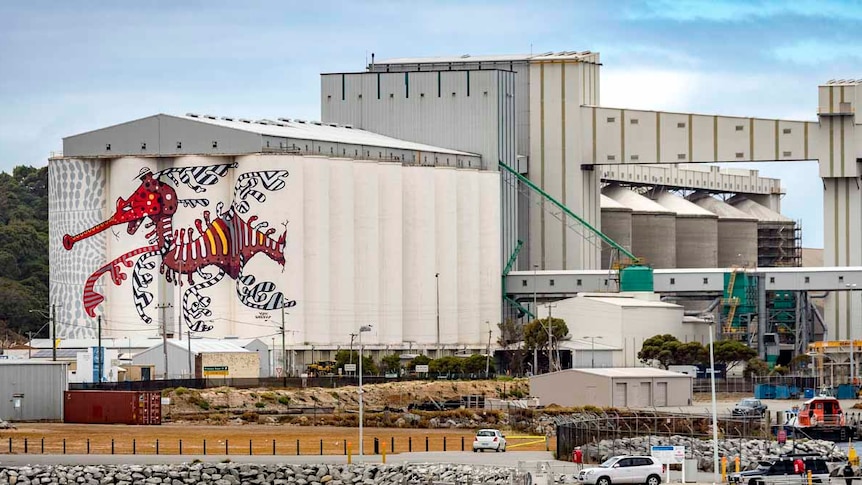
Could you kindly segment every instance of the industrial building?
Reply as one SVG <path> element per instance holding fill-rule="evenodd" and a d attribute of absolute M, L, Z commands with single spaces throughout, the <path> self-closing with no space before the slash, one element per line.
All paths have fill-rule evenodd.
<path fill-rule="evenodd" d="M 277 339 L 282 328 L 294 362 L 273 362 L 274 367 L 295 369 L 349 346 L 362 324 L 372 327 L 361 339 L 377 355 L 410 351 L 463 354 L 485 351 L 487 331 L 504 319 L 527 319 L 540 314 L 536 305 L 589 292 L 626 290 L 626 275 L 636 275 L 636 290 L 657 292 L 685 313 L 711 312 L 723 337 L 743 340 L 777 363 L 800 351 L 824 333 L 837 339 L 851 335 L 853 316 L 862 313 L 862 297 L 844 282 L 801 272 L 800 224 L 780 215 L 781 183 L 752 171 L 701 165 L 718 162 L 819 160 L 826 204 L 826 263 L 836 271 L 862 263 L 858 177 L 855 104 L 862 91 L 857 81 L 831 82 L 819 88 L 818 123 L 601 107 L 599 53 L 568 51 L 527 55 L 467 56 L 373 60 L 365 71 L 321 74 L 321 121 L 248 119 L 207 115 L 157 115 L 64 138 L 64 154 L 50 159 L 51 297 L 62 338 L 93 337 L 97 315 L 102 316 L 107 336 L 149 329 L 152 335 Z M 775 281 L 802 278 L 821 281 L 821 286 L 773 283 L 771 267 L 786 269 Z M 825 313 L 812 304 L 808 291 L 829 290 Z M 624 361 L 630 346 L 618 342 Z M 667 331 L 681 330 L 675 319 Z"/>
<path fill-rule="evenodd" d="M 545 406 L 553 404 L 566 407 L 585 406 L 628 408 L 679 406 L 691 405 L 693 392 L 692 376 L 660 369 L 646 367 L 632 368 L 605 368 L 571 369 L 530 377 L 530 395 L 539 398 L 540 403 Z"/>
<path fill-rule="evenodd" d="M 134 356 L 132 361 L 134 365 L 153 366 L 158 377 L 167 379 L 210 378 L 259 378 L 261 370 L 260 357 L 258 352 L 244 348 L 227 340 L 216 341 L 192 339 L 188 340 L 178 340 L 170 339 L 166 344 L 159 344 Z"/>
<path fill-rule="evenodd" d="M 23 360 L 0 360 L 0 420 L 11 421 L 59 421 L 63 419 L 63 393 L 68 390 L 67 369 L 68 364 L 60 362 L 38 362 Z"/>

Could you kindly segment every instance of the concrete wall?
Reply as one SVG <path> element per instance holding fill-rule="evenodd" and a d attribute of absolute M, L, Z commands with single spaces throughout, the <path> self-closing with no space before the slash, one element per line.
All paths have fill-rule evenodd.
<path fill-rule="evenodd" d="M 59 421 L 63 419 L 63 392 L 68 390 L 67 373 L 67 364 L 63 363 L 24 362 L 8 363 L 0 361 L 0 419 L 12 421 L 20 420 L 25 421 L 36 421 L 40 420 Z M 18 394 L 23 395 L 20 408 L 14 408 L 14 397 Z"/>

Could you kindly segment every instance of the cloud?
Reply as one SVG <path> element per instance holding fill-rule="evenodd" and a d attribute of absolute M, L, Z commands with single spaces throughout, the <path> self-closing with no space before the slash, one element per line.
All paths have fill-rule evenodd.
<path fill-rule="evenodd" d="M 808 66 L 820 64 L 833 63 L 837 61 L 857 61 L 862 60 L 862 43 L 855 41 L 848 42 L 844 41 L 827 42 L 819 39 L 803 39 L 772 49 L 772 53 L 777 60 L 785 62 Z"/>
<path fill-rule="evenodd" d="M 841 19 L 847 21 L 862 19 L 862 4 L 835 0 L 772 0 L 750 1 L 718 0 L 703 1 L 699 0 L 654 0 L 631 6 L 623 13 L 628 20 L 642 20 L 665 19 L 681 22 L 695 22 L 699 21 L 716 22 L 752 22 L 771 17 L 806 17 L 830 19 Z"/>

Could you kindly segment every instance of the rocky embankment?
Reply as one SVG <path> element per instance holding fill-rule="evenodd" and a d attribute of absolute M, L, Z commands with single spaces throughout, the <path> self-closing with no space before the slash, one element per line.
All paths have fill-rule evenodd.
<path fill-rule="evenodd" d="M 0 468 L 0 483 L 19 484 L 116 484 L 121 485 L 144 484 L 167 484 L 174 485 L 197 484 L 226 485 L 250 484 L 299 485 L 388 485 L 423 484 L 431 481 L 464 484 L 484 484 L 501 485 L 509 483 L 509 477 L 514 473 L 513 469 L 501 467 L 486 467 L 463 465 L 433 465 L 429 464 L 389 465 L 356 464 L 350 465 L 262 465 L 223 463 L 213 464 L 193 463 L 194 464 L 143 466 L 49 466 Z"/>
<path fill-rule="evenodd" d="M 595 462 L 600 462 L 613 455 L 649 455 L 651 445 L 686 446 L 686 457 L 697 459 L 698 469 L 709 472 L 713 471 L 713 448 L 712 441 L 680 436 L 657 438 L 637 437 L 614 440 L 603 440 L 596 445 L 582 446 L 585 456 Z M 793 453 L 794 447 L 792 440 L 781 446 L 776 441 L 753 439 L 720 439 L 719 444 L 719 456 L 727 456 L 732 470 L 733 458 L 739 455 L 742 469 L 748 470 L 756 468 L 758 461 L 766 457 L 786 453 Z M 824 456 L 833 461 L 847 460 L 845 453 L 836 447 L 834 442 L 819 440 L 799 440 L 795 446 L 796 453 L 814 453 Z"/>

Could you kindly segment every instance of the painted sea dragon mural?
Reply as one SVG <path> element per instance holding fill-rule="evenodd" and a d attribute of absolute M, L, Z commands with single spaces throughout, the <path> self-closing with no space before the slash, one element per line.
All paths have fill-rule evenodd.
<path fill-rule="evenodd" d="M 147 169 L 142 170 L 139 177 L 141 184 L 128 199 L 118 198 L 115 213 L 109 219 L 74 236 L 63 236 L 63 247 L 71 251 L 76 242 L 98 234 L 115 225 L 127 224 L 126 233 L 133 235 L 144 225 L 149 245 L 127 252 L 92 273 L 86 281 L 83 294 L 83 306 L 90 317 L 95 317 L 95 309 L 105 298 L 95 290 L 96 281 L 108 272 L 114 284 L 119 286 L 127 279 L 126 268 L 132 268 L 132 288 L 137 313 L 146 324 L 154 321 L 146 312 L 155 299 L 148 289 L 153 282 L 156 266 L 167 282 L 184 286 L 184 279 L 188 286 L 182 291 L 181 306 L 183 320 L 190 330 L 200 332 L 212 330 L 211 298 L 204 294 L 204 290 L 220 282 L 226 275 L 236 281 L 237 296 L 245 306 L 260 310 L 271 310 L 295 306 L 296 302 L 287 298 L 269 281 L 258 282 L 255 276 L 243 272 L 249 260 L 260 253 L 284 268 L 285 262 L 286 228 L 277 240 L 271 237 L 277 230 L 255 216 L 244 218 L 254 203 L 265 203 L 267 191 L 278 191 L 286 186 L 287 171 L 279 170 L 250 172 L 240 175 L 235 183 L 232 203 L 226 210 L 222 202 L 217 203 L 214 215 L 207 209 L 194 223 L 194 227 L 175 229 L 172 222 L 174 214 L 181 208 L 209 207 L 210 202 L 207 198 L 179 199 L 173 186 L 185 185 L 198 193 L 206 192 L 206 188 L 219 182 L 237 164 L 220 164 L 198 167 L 172 168 L 153 173 Z"/>

